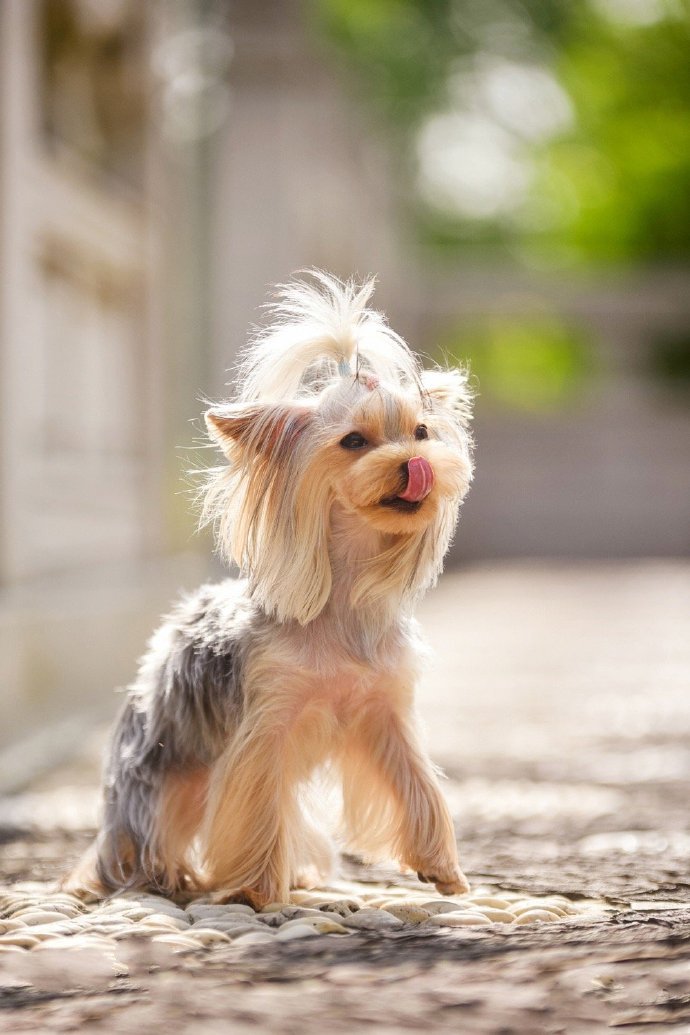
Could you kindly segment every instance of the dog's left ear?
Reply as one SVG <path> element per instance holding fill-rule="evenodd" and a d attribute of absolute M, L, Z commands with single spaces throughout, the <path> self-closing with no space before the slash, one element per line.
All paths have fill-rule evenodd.
<path fill-rule="evenodd" d="M 431 403 L 432 407 L 448 411 L 452 414 L 455 420 L 464 428 L 468 425 L 472 417 L 473 393 L 468 383 L 468 375 L 465 370 L 454 369 L 437 369 L 423 370 L 421 377 L 423 388 Z"/>
<path fill-rule="evenodd" d="M 235 445 L 253 455 L 261 453 L 272 455 L 290 447 L 311 422 L 312 410 L 304 405 L 284 403 L 273 403 L 267 404 L 251 402 L 247 403 L 230 403 L 213 407 L 204 414 L 209 436 L 227 454 Z"/>
<path fill-rule="evenodd" d="M 331 498 L 330 480 L 310 465 L 314 453 L 309 440 L 309 431 L 315 419 L 315 406 L 301 400 L 297 402 L 235 402 L 212 407 L 205 415 L 209 436 L 225 453 L 229 464 L 214 477 L 205 505 L 207 515 L 217 520 L 223 552 L 249 576 L 252 595 L 269 614 L 274 614 L 280 622 L 294 620 L 305 626 L 323 610 L 332 589 L 328 533 Z"/>

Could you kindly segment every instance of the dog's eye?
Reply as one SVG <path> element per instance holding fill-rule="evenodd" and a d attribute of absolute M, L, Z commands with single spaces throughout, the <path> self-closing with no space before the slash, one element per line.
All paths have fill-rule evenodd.
<path fill-rule="evenodd" d="M 415 431 L 414 436 L 416 440 L 424 440 L 429 438 L 427 426 L 423 424 L 421 424 L 416 427 Z"/>
<path fill-rule="evenodd" d="M 340 441 L 340 446 L 346 449 L 354 450 L 362 448 L 368 444 L 366 439 L 359 432 L 351 432 Z"/>

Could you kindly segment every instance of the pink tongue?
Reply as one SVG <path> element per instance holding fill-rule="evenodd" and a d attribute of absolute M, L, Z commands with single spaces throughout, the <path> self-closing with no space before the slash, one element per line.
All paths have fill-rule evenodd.
<path fill-rule="evenodd" d="M 407 462 L 408 476 L 408 481 L 404 492 L 399 494 L 399 498 L 412 502 L 418 502 L 424 499 L 431 491 L 434 481 L 433 469 L 428 461 L 421 457 L 413 457 Z"/>

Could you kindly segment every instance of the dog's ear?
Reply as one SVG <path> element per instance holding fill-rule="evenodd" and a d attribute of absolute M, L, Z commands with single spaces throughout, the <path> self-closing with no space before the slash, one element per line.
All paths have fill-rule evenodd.
<path fill-rule="evenodd" d="M 273 457 L 290 448 L 311 423 L 314 410 L 303 404 L 250 402 L 246 403 L 230 403 L 212 407 L 204 415 L 209 436 L 226 454 L 236 447 L 253 455 L 263 453 Z"/>
<path fill-rule="evenodd" d="M 295 620 L 304 625 L 320 614 L 331 593 L 331 574 L 328 533 L 331 498 L 330 482 L 319 465 L 309 430 L 315 418 L 315 406 L 307 402 L 250 402 L 231 403 L 213 407 L 204 415 L 210 437 L 226 454 L 228 465 L 213 472 L 204 499 L 204 518 L 215 522 L 222 550 L 249 577 L 252 596 L 280 621 Z"/>
<path fill-rule="evenodd" d="M 429 400 L 432 409 L 438 408 L 451 413 L 455 420 L 463 427 L 467 426 L 472 416 L 473 393 L 469 385 L 467 371 L 454 368 L 452 369 L 432 369 L 423 371 L 421 377 L 423 389 Z"/>

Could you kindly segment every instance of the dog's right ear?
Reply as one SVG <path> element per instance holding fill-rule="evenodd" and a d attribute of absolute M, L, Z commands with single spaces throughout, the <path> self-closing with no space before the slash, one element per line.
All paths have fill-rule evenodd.
<path fill-rule="evenodd" d="M 472 413 L 473 392 L 468 383 L 468 374 L 466 370 L 456 369 L 438 369 L 423 370 L 421 377 L 422 385 L 432 407 L 437 407 L 451 414 L 456 423 L 465 429 L 471 419 Z"/>
<path fill-rule="evenodd" d="M 209 437 L 227 454 L 238 448 L 251 455 L 264 454 L 274 459 L 293 446 L 312 421 L 314 409 L 303 404 L 250 402 L 246 403 L 230 403 L 212 407 L 204 415 Z"/>

